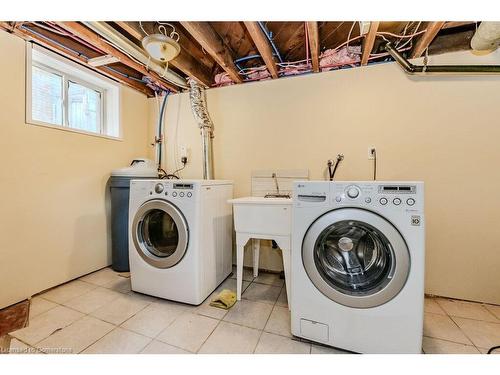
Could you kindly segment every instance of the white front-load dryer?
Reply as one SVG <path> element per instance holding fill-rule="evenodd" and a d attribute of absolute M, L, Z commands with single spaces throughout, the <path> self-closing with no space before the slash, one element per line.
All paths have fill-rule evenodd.
<path fill-rule="evenodd" d="M 423 322 L 425 242 L 423 182 L 295 182 L 293 214 L 291 303 L 292 331 L 294 335 L 350 351 L 364 353 L 421 353 Z"/>
<path fill-rule="evenodd" d="M 131 283 L 132 290 L 138 292 L 166 299 L 197 305 L 203 302 L 232 271 L 232 206 L 226 202 L 232 198 L 232 182 L 217 180 L 132 180 L 130 184 L 129 229 L 129 252 Z"/>

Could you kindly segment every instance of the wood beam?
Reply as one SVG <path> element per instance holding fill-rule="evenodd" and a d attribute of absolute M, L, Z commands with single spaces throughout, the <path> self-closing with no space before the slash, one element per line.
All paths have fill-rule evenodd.
<path fill-rule="evenodd" d="M 169 62 L 169 64 L 175 67 L 204 86 L 210 87 L 212 83 L 212 76 L 210 70 L 200 63 L 190 54 L 185 50 L 182 44 L 183 40 L 180 39 L 181 50 L 179 54 L 176 58 Z M 139 27 L 129 22 L 114 22 L 138 41 L 141 41 L 144 36 Z"/>
<path fill-rule="evenodd" d="M 115 21 L 115 23 L 125 31 L 135 38 L 136 40 L 141 41 L 144 36 L 140 30 L 139 27 L 135 27 L 131 22 L 119 21 Z"/>
<path fill-rule="evenodd" d="M 269 72 L 274 79 L 278 78 L 278 70 L 273 56 L 271 47 L 267 38 L 265 34 L 257 22 L 245 21 L 244 23 L 250 35 L 266 66 Z"/>
<path fill-rule="evenodd" d="M 319 58 L 320 44 L 319 37 L 318 24 L 315 20 L 311 22 L 306 22 L 307 31 L 308 35 L 309 46 L 310 50 L 313 69 L 314 72 L 320 72 L 319 65 Z"/>
<path fill-rule="evenodd" d="M 452 52 L 470 50 L 471 48 L 470 43 L 472 38 L 475 33 L 475 29 L 455 33 L 451 33 L 446 35 L 439 35 L 435 38 L 433 42 L 429 47 L 429 55 L 434 55 L 447 53 Z"/>
<path fill-rule="evenodd" d="M 468 26 L 476 23 L 473 21 L 448 21 L 443 25 L 442 29 L 456 28 L 457 27 Z"/>
<path fill-rule="evenodd" d="M 418 58 L 423 54 L 426 49 L 434 39 L 445 23 L 445 21 L 438 21 L 434 22 L 429 22 L 426 28 L 426 32 L 421 36 L 414 48 L 411 54 L 411 58 Z"/>
<path fill-rule="evenodd" d="M 180 21 L 181 25 L 187 30 L 214 59 L 228 74 L 231 79 L 236 83 L 240 83 L 243 81 L 239 74 L 233 61 L 233 57 L 221 38 L 208 22 L 200 22 Z"/>
<path fill-rule="evenodd" d="M 365 35 L 362 46 L 362 52 L 361 65 L 364 66 L 368 64 L 369 58 L 370 55 L 373 49 L 376 37 L 376 34 L 378 30 L 380 23 L 381 22 L 375 22 L 371 21 L 370 24 L 369 30 L 367 34 Z"/>
<path fill-rule="evenodd" d="M 91 30 L 77 22 L 57 22 L 57 24 L 68 32 L 82 39 L 108 54 L 118 58 L 122 64 L 126 65 L 142 74 L 143 75 L 151 78 L 153 82 L 159 86 L 175 92 L 180 91 L 177 87 L 170 83 L 162 79 L 155 72 L 149 71 L 141 64 L 133 60 L 125 54 L 109 44 L 106 40 Z"/>
<path fill-rule="evenodd" d="M 77 63 L 84 65 L 90 69 L 136 90 L 141 92 L 149 97 L 155 96 L 153 90 L 144 84 L 103 67 L 94 67 L 87 64 L 87 59 L 81 55 L 77 55 L 64 48 L 60 45 L 24 29 L 14 28 L 6 22 L 0 22 L 0 28 L 21 38 L 27 41 L 35 41 L 46 48 L 55 52 Z"/>

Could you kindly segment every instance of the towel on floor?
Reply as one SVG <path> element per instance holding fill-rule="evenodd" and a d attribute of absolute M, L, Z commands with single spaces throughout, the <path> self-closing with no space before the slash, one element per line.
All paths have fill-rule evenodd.
<path fill-rule="evenodd" d="M 226 310 L 230 308 L 235 304 L 236 300 L 236 293 L 230 290 L 226 289 L 223 290 L 223 291 L 219 293 L 215 299 L 210 302 L 210 306 L 221 308 Z"/>

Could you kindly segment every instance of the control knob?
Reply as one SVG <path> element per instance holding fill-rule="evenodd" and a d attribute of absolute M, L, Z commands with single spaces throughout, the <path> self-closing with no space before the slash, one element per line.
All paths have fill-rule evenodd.
<path fill-rule="evenodd" d="M 347 194 L 349 198 L 354 199 L 358 197 L 359 195 L 359 190 L 358 188 L 353 186 L 354 187 L 350 187 L 347 191 Z"/>
<path fill-rule="evenodd" d="M 163 184 L 159 183 L 157 183 L 154 188 L 155 192 L 159 194 L 163 192 L 164 188 Z"/>

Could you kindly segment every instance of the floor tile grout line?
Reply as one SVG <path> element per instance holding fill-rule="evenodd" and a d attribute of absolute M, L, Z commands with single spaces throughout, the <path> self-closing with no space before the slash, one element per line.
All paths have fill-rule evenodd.
<path fill-rule="evenodd" d="M 81 354 L 82 353 L 88 348 L 96 343 L 109 334 L 115 330 L 118 326 L 114 325 L 112 329 L 111 330 L 100 337 L 98 338 L 90 344 L 78 352 L 77 354 Z"/>
<path fill-rule="evenodd" d="M 212 335 L 219 326 L 221 324 L 222 320 L 223 319 L 219 320 L 214 328 L 195 352 L 195 354 L 199 354 L 199 352 L 204 345 Z"/>
<path fill-rule="evenodd" d="M 198 306 L 196 306 L 195 311 L 187 311 L 187 309 L 176 317 L 174 320 L 157 334 L 154 339 L 155 340 L 162 342 L 166 344 L 171 345 L 183 350 L 187 350 L 168 343 L 161 340 L 157 340 L 157 338 L 179 318 L 185 313 L 187 312 L 195 315 L 199 315 L 211 319 L 218 320 L 217 324 L 204 341 L 194 354 L 197 354 L 198 352 L 208 339 L 213 333 L 217 328 L 227 314 L 227 313 L 221 318 L 215 318 L 212 316 L 207 316 L 196 311 L 198 307 L 200 307 L 207 300 L 205 300 Z M 232 278 L 229 276 L 218 285 L 216 289 L 220 287 L 223 283 Z M 246 290 L 250 286 L 251 282 L 249 284 L 245 289 Z M 243 295 L 244 290 L 242 290 Z M 189 349 L 188 351 L 192 353 Z M 207 299 L 211 297 L 209 296 Z"/>
<path fill-rule="evenodd" d="M 470 320 L 474 321 L 481 322 L 496 324 L 500 324 L 500 320 L 496 321 L 492 321 L 477 319 L 472 318 L 448 314 L 446 311 L 445 314 L 434 313 L 436 312 L 434 312 L 424 311 L 424 314 L 429 314 L 437 316 L 445 316 L 451 318 L 457 318 Z"/>
<path fill-rule="evenodd" d="M 259 330 L 260 332 L 259 339 L 258 339 L 255 347 L 252 352 L 253 353 L 254 353 L 256 346 L 257 346 L 263 331 L 263 329 L 260 330 L 253 327 L 249 327 L 241 324 L 231 322 L 224 320 L 225 316 L 227 316 L 227 312 L 218 322 L 214 329 L 212 331 L 207 337 L 201 345 L 196 352 L 197 355 L 203 346 L 208 340 L 223 321 L 226 323 L 231 324 L 237 325 L 243 327 L 251 329 Z M 251 285 L 254 281 L 255 277 L 242 292 L 242 301 L 243 299 L 243 294 Z M 264 325 L 264 328 L 267 323 L 274 307 L 274 304 L 271 312 Z M 240 302 L 241 301 L 237 301 L 236 303 Z"/>
<path fill-rule="evenodd" d="M 192 312 L 188 312 L 187 308 L 184 310 L 179 314 L 164 328 L 154 337 L 154 341 L 155 340 L 171 345 L 173 345 L 166 342 L 164 342 L 161 340 L 157 340 L 158 337 L 167 329 L 172 325 L 183 315 L 187 313 L 191 313 Z M 199 315 L 201 314 L 196 314 Z M 216 318 L 211 318 L 214 319 Z M 174 344 L 173 346 L 175 346 Z M 183 349 L 182 347 L 181 349 Z M 186 350 L 185 348 L 184 350 Z"/>
<path fill-rule="evenodd" d="M 276 305 L 276 303 L 279 297 L 279 293 L 277 298 L 275 302 L 274 303 L 270 313 L 266 320 L 266 322 L 263 327 L 261 331 L 258 339 L 254 348 L 252 352 L 252 354 L 255 354 L 255 351 L 261 339 L 264 332 L 265 327 L 266 327 L 273 312 Z M 280 288 L 280 292 L 281 294 L 281 290 Z M 283 286 L 282 287 L 283 289 Z"/>
<path fill-rule="evenodd" d="M 203 346 L 208 340 L 219 326 L 227 314 L 227 312 L 218 322 L 217 324 L 212 331 L 207 337 L 197 350 L 195 354 L 199 354 L 199 352 Z M 248 289 L 253 282 L 252 280 L 245 289 L 246 290 Z M 241 294 L 242 294 L 243 297 L 244 290 L 242 290 Z M 236 301 L 237 304 L 240 301 Z M 231 322 L 223 321 L 229 323 Z M 222 281 L 225 282 L 225 281 L 226 280 Z M 232 308 L 234 306 L 233 304 Z M 228 311 L 229 313 L 229 310 Z"/>
<path fill-rule="evenodd" d="M 436 301 L 435 301 L 441 309 L 442 310 L 444 311 L 447 316 L 451 317 L 455 317 L 473 320 L 480 321 L 495 323 L 500 324 L 500 319 L 495 316 L 488 308 L 485 304 L 480 302 L 466 301 L 461 300 L 447 299 L 449 301 L 455 301 L 464 302 L 468 304 L 477 305 L 482 307 L 496 320 L 493 322 L 481 319 L 476 319 L 468 317 L 459 316 L 448 313 L 443 306 L 442 307 L 439 301 L 436 300 L 439 299 L 435 297 Z"/>
<path fill-rule="evenodd" d="M 151 304 L 153 302 L 148 302 L 143 308 L 127 319 L 123 322 L 117 325 L 117 324 L 110 322 L 104 320 L 91 314 L 105 305 L 99 307 L 91 312 L 87 313 L 84 313 L 68 306 L 61 304 L 57 303 L 58 305 L 69 309 L 84 315 L 71 323 L 53 332 L 48 336 L 33 345 L 38 345 L 42 341 L 48 338 L 57 332 L 62 330 L 72 325 L 86 317 L 90 317 L 105 323 L 110 324 L 115 327 L 108 332 L 99 338 L 94 341 L 89 345 L 79 352 L 80 353 L 88 348 L 107 335 L 113 331 L 118 327 L 124 329 L 126 328 L 120 327 L 124 322 L 131 318 Z M 124 296 L 118 296 L 110 302 L 117 300 L 119 298 Z M 127 331 L 134 332 L 129 330 Z M 141 336 L 148 337 L 143 335 Z"/>
<path fill-rule="evenodd" d="M 101 319 L 94 316 L 90 315 L 90 313 L 84 313 L 67 306 L 59 304 L 59 306 L 64 307 L 79 313 L 83 314 L 83 316 L 82 316 L 64 327 L 53 332 L 48 336 L 41 340 L 36 343 L 35 345 L 37 345 L 44 340 L 50 337 L 57 332 L 61 331 L 66 328 L 69 327 L 79 321 L 84 319 L 85 317 L 89 317 L 111 325 L 115 327 L 110 331 L 99 338 L 93 342 L 89 346 L 93 345 L 95 343 L 105 336 L 117 327 L 118 326 L 113 323 L 107 322 Z M 81 353 L 81 351 L 77 353 L 77 354 Z M 84 350 L 87 348 L 83 349 Z"/>
<path fill-rule="evenodd" d="M 459 329 L 464 335 L 472 344 L 477 350 L 479 350 L 476 344 L 475 343 L 469 336 L 458 324 L 453 318 L 453 316 L 450 316 L 450 318 L 453 322 Z M 465 318 L 460 318 L 463 319 L 467 319 Z M 468 320 L 473 320 L 471 319 L 470 319 Z"/>
<path fill-rule="evenodd" d="M 55 302 L 44 299 L 45 300 L 52 303 L 56 304 L 56 306 L 51 307 L 47 310 L 35 315 L 36 316 L 31 317 L 29 314 L 28 318 L 28 327 L 29 325 L 29 321 L 30 321 L 32 317 L 33 319 L 59 306 L 63 306 Z M 31 306 L 31 300 L 30 302 L 30 308 Z"/>
<path fill-rule="evenodd" d="M 475 347 L 475 346 L 471 341 L 471 344 L 462 343 L 462 342 L 453 341 L 451 340 L 438 337 L 436 337 L 426 335 L 421 336 L 424 338 L 428 338 L 438 340 L 445 341 L 449 343 L 459 344 L 460 345 L 467 346 L 471 346 Z"/>

